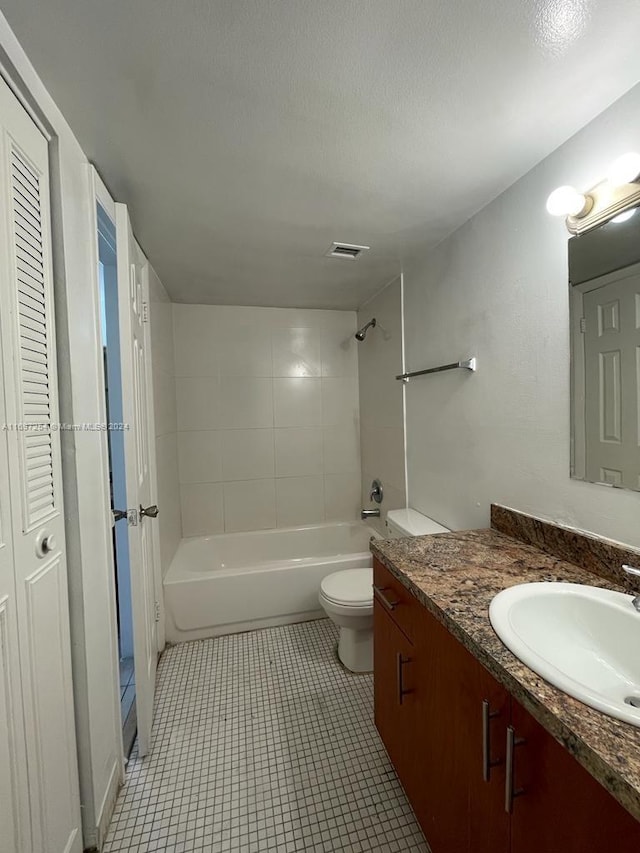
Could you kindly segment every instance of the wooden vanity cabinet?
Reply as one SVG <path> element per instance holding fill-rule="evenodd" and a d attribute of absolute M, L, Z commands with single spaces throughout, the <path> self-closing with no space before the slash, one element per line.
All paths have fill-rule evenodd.
<path fill-rule="evenodd" d="M 522 793 L 514 798 L 511 819 L 511 850 L 517 853 L 605 853 L 637 853 L 640 849 L 640 823 L 615 800 L 573 757 L 566 748 L 561 745 L 516 701 L 512 699 L 511 723 L 516 737 L 524 742 L 514 748 L 514 788 Z"/>
<path fill-rule="evenodd" d="M 640 822 L 636 821 L 502 686 L 433 615 L 404 589 L 405 598 L 388 594 L 398 582 L 378 561 L 374 561 L 374 586 L 378 588 L 374 604 L 374 688 L 376 725 L 433 853 L 612 853 L 636 853 L 640 848 Z M 506 763 L 507 733 L 511 727 L 513 738 L 513 798 L 507 811 Z M 410 626 L 411 639 L 399 625 Z M 379 590 L 393 608 L 384 605 Z M 398 654 L 406 660 L 399 669 Z"/>
<path fill-rule="evenodd" d="M 416 710 L 418 695 L 416 688 L 416 665 L 415 648 L 383 609 L 383 605 L 374 601 L 374 667 L 378 676 L 374 681 L 374 697 L 375 723 L 391 760 L 409 796 L 416 790 L 412 780 L 416 774 L 415 745 L 412 740 L 418 730 Z"/>

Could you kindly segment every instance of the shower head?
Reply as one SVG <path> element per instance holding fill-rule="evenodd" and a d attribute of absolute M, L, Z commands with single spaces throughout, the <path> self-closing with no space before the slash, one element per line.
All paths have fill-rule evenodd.
<path fill-rule="evenodd" d="M 375 317 L 374 317 L 360 329 L 355 333 L 355 338 L 360 342 L 365 340 L 366 334 L 369 327 L 376 327 L 376 321 Z"/>

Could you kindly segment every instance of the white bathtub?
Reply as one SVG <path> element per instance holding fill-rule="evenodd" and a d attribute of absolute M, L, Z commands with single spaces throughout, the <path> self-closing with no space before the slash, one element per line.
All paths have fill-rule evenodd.
<path fill-rule="evenodd" d="M 318 604 L 319 584 L 325 575 L 335 571 L 371 566 L 369 539 L 377 534 L 362 522 L 311 525 L 303 527 L 197 537 L 182 540 L 164 580 L 167 640 L 173 643 L 318 618 L 324 615 Z"/>

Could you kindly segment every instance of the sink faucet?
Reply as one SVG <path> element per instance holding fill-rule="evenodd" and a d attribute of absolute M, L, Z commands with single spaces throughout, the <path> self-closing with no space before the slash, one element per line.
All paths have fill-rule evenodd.
<path fill-rule="evenodd" d="M 623 563 L 622 568 L 625 573 L 631 576 L 640 577 L 640 569 Z M 640 612 L 640 595 L 636 595 L 632 600 L 632 604 L 636 611 Z"/>

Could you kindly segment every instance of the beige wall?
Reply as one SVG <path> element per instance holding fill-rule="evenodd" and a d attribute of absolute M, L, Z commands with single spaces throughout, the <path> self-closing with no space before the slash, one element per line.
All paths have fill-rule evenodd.
<path fill-rule="evenodd" d="M 390 509 L 405 507 L 404 417 L 403 412 L 403 384 L 394 378 L 402 369 L 402 303 L 401 280 L 399 277 L 358 311 L 358 327 L 362 326 L 372 318 L 376 317 L 377 327 L 368 330 L 365 340 L 358 344 L 361 435 L 362 506 L 368 508 L 378 506 L 369 502 L 369 493 L 372 480 L 377 477 L 383 484 L 383 498 L 380 521 L 373 525 L 383 531 L 385 514 Z"/>
<path fill-rule="evenodd" d="M 353 336 L 356 329 L 356 312 L 175 304 L 173 308 L 177 401 L 178 449 L 183 535 L 188 536 L 356 519 L 360 502 L 360 469 L 357 354 Z"/>
<path fill-rule="evenodd" d="M 166 291 L 154 271 L 150 268 L 149 290 L 155 425 L 156 438 L 157 488 L 158 495 L 161 563 L 162 575 L 166 574 L 181 537 L 181 521 L 177 453 L 177 422 L 174 365 L 172 306 Z"/>
<path fill-rule="evenodd" d="M 563 221 L 546 213 L 545 199 L 556 186 L 567 184 L 586 189 L 603 177 L 608 164 L 620 154 L 640 147 L 640 87 L 636 87 L 438 246 L 404 265 L 406 356 L 409 371 L 476 355 L 479 361 L 476 375 L 455 371 L 417 379 L 406 386 L 409 504 L 452 529 L 486 526 L 489 521 L 489 506 L 493 501 L 640 547 L 640 494 L 571 480 L 569 476 L 570 456 L 569 355 L 569 308 L 567 274 L 567 233 Z"/>

